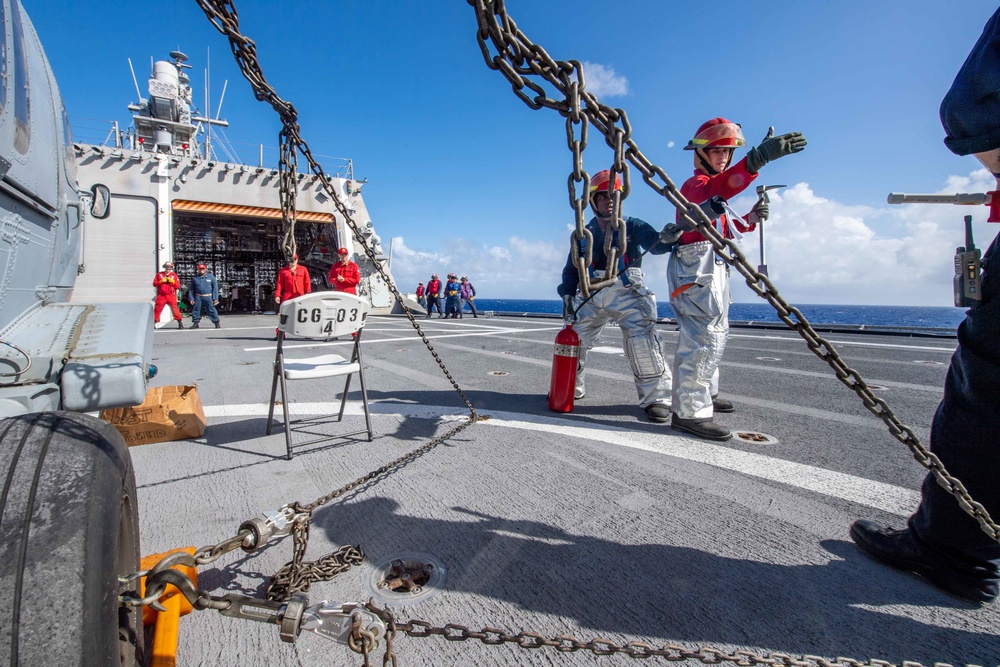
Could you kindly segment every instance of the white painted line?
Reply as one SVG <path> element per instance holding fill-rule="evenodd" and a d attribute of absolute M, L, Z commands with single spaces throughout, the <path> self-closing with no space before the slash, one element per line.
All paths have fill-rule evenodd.
<path fill-rule="evenodd" d="M 918 491 L 838 472 L 755 453 L 746 452 L 675 434 L 664 426 L 664 431 L 655 433 L 600 425 L 582 425 L 572 417 L 560 418 L 499 411 L 483 411 L 490 419 L 478 423 L 487 426 L 524 430 L 582 439 L 666 455 L 778 483 L 882 510 L 902 517 L 909 516 L 921 499 Z M 378 415 L 459 421 L 468 419 L 468 413 L 457 413 L 454 408 L 402 403 L 391 401 L 370 402 L 371 411 Z M 206 417 L 223 417 L 266 416 L 268 406 L 264 404 L 241 404 L 224 406 L 204 406 Z M 340 402 L 290 403 L 290 411 L 297 416 L 331 414 L 339 411 Z M 363 415 L 362 407 L 353 401 L 346 410 L 353 416 Z M 275 419 L 281 420 L 281 407 L 275 405 Z"/>
<path fill-rule="evenodd" d="M 506 335 L 539 330 L 513 329 L 504 328 L 487 331 L 480 331 L 434 335 L 427 335 L 428 340 L 439 340 L 451 338 Z M 317 343 L 285 344 L 283 349 L 311 348 L 337 346 L 354 344 L 351 340 Z M 412 336 L 390 338 L 368 339 L 363 339 L 363 345 L 367 346 L 379 343 L 394 342 L 406 342 L 421 341 L 420 337 L 414 333 Z M 267 346 L 243 348 L 245 352 L 264 351 L 275 351 L 275 344 Z M 551 330 L 561 329 L 561 327 L 555 327 Z"/>

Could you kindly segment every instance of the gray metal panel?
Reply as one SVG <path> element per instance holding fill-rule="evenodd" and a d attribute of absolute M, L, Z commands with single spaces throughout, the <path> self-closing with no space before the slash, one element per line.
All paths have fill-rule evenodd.
<path fill-rule="evenodd" d="M 153 330 L 151 303 L 131 304 L 98 304 L 85 313 L 78 326 L 79 334 L 74 347 L 70 352 L 61 380 L 64 409 L 76 411 L 89 411 L 107 408 L 140 405 L 145 398 L 147 378 L 146 360 L 151 358 Z"/>
<path fill-rule="evenodd" d="M 141 302 L 151 300 L 154 296 L 152 281 L 157 271 L 157 240 L 156 236 L 157 216 L 156 204 L 154 199 L 117 197 L 112 195 L 110 216 L 104 220 L 88 217 L 84 224 L 84 249 L 82 263 L 86 270 L 78 277 L 71 301 L 75 303 L 106 302 Z"/>

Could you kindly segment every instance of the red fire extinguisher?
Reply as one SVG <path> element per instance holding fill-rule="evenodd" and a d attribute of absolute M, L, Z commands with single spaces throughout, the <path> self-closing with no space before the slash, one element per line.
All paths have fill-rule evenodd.
<path fill-rule="evenodd" d="M 573 408 L 576 373 L 578 364 L 580 345 L 580 337 L 574 330 L 571 323 L 567 323 L 565 327 L 556 335 L 549 395 L 549 409 L 558 412 L 571 412 Z"/>

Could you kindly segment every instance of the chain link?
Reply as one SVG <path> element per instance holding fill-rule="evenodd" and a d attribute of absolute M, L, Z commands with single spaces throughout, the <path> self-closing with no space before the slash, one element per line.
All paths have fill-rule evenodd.
<path fill-rule="evenodd" d="M 612 173 L 623 173 L 625 184 L 622 199 L 629 193 L 628 171 L 620 155 L 641 173 L 646 184 L 676 207 L 684 220 L 697 228 L 712 244 L 717 255 L 741 274 L 752 291 L 774 307 L 780 319 L 803 338 L 810 349 L 832 367 L 838 379 L 857 394 L 866 408 L 886 424 L 890 434 L 908 447 L 916 460 L 933 474 L 940 485 L 955 496 L 962 509 L 976 520 L 987 535 L 1000 543 L 1000 529 L 982 505 L 972 499 L 962 483 L 949 474 L 938 457 L 924 447 L 912 430 L 900 422 L 886 402 L 874 394 L 857 371 L 849 367 L 831 344 L 816 333 L 802 313 L 785 301 L 767 275 L 757 272 L 735 242 L 721 236 L 703 211 L 684 197 L 664 171 L 646 158 L 631 137 L 631 129 L 624 111 L 601 104 L 594 95 L 585 90 L 582 69 L 577 61 L 555 61 L 539 46 L 530 41 L 506 13 L 503 0 L 466 0 L 474 7 L 478 25 L 477 39 L 487 66 L 504 74 L 513 85 L 515 94 L 533 109 L 552 108 L 567 118 L 567 126 L 588 123 L 600 132 L 616 153 Z M 575 168 L 570 177 L 571 202 L 578 220 L 571 251 L 583 284 L 590 257 L 582 258 L 578 246 L 581 240 L 579 203 L 574 197 L 573 184 L 578 174 L 583 174 L 581 151 L 573 142 L 572 131 L 568 129 Z M 524 77 L 535 74 L 553 86 L 564 97 L 562 101 L 547 96 L 543 87 Z M 567 82 L 564 72 L 580 71 L 577 80 Z M 537 94 L 530 100 L 522 91 L 526 87 Z"/>
<path fill-rule="evenodd" d="M 595 655 L 608 655 L 621 654 L 634 659 L 663 658 L 670 662 L 696 661 L 708 664 L 731 663 L 740 667 L 764 666 L 771 667 L 897 667 L 894 663 L 875 659 L 863 661 L 840 657 L 833 660 L 813 655 L 794 656 L 782 653 L 769 653 L 762 655 L 743 650 L 728 652 L 709 646 L 692 649 L 678 644 L 668 643 L 658 646 L 639 641 L 617 642 L 599 637 L 585 641 L 570 635 L 558 635 L 547 639 L 542 633 L 525 630 L 514 633 L 495 627 L 484 627 L 476 632 L 464 625 L 451 623 L 439 626 L 417 619 L 397 623 L 392 612 L 387 608 L 381 609 L 370 603 L 365 607 L 379 616 L 389 629 L 383 665 L 396 665 L 396 659 L 390 638 L 399 630 L 408 636 L 420 638 L 438 636 L 452 642 L 477 640 L 486 645 L 495 646 L 512 644 L 525 649 L 552 648 L 562 653 L 589 651 Z M 924 667 L 921 663 L 908 661 L 899 664 L 905 667 Z M 934 663 L 934 667 L 952 667 L 946 663 Z"/>

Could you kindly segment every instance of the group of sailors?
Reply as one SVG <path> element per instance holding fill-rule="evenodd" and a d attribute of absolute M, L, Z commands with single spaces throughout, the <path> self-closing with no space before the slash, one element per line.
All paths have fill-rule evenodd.
<path fill-rule="evenodd" d="M 563 299 L 565 319 L 572 319 L 581 342 L 574 397 L 581 400 L 586 396 L 585 371 L 587 352 L 593 347 L 608 321 L 614 320 L 622 330 L 625 352 L 633 372 L 639 401 L 649 420 L 707 439 L 722 441 L 732 438 L 731 430 L 713 420 L 714 414 L 735 412 L 733 403 L 719 396 L 719 364 L 727 341 L 729 300 L 728 267 L 717 257 L 711 243 L 698 230 L 670 222 L 660 233 L 640 218 L 623 217 L 626 247 L 618 255 L 615 281 L 585 299 L 579 292 L 580 276 L 570 251 L 557 292 Z M 739 125 L 719 116 L 702 124 L 684 149 L 694 151 L 695 174 L 682 185 L 681 193 L 695 204 L 719 197 L 727 200 L 746 190 L 766 163 L 803 150 L 807 142 L 800 132 L 775 136 L 771 128 L 762 142 L 734 165 L 734 150 L 747 145 Z M 613 236 L 610 247 L 618 247 L 620 234 L 611 223 L 613 218 L 612 192 L 623 190 L 621 177 L 606 170 L 595 175 L 590 182 L 590 203 L 595 216 L 586 226 L 592 237 L 590 279 L 602 281 L 608 269 L 604 246 L 609 227 Z M 667 270 L 671 306 L 681 330 L 672 371 L 663 358 L 662 342 L 655 326 L 657 319 L 655 296 L 644 286 L 641 262 L 646 253 L 657 255 L 670 253 Z M 762 197 L 743 220 L 723 212 L 712 222 L 725 238 L 734 238 L 733 229 L 746 233 L 768 218 L 768 204 Z M 577 241 L 579 256 L 587 256 L 586 239 Z"/>
<path fill-rule="evenodd" d="M 431 317 L 432 312 L 436 308 L 438 312 L 438 318 L 463 318 L 466 306 L 468 306 L 474 318 L 479 318 L 475 303 L 476 293 L 475 288 L 466 275 L 460 278 L 454 273 L 448 273 L 447 282 L 443 283 L 439 279 L 438 274 L 434 273 L 425 287 L 424 282 L 419 282 L 416 291 L 418 303 L 425 309 L 427 318 Z"/>

